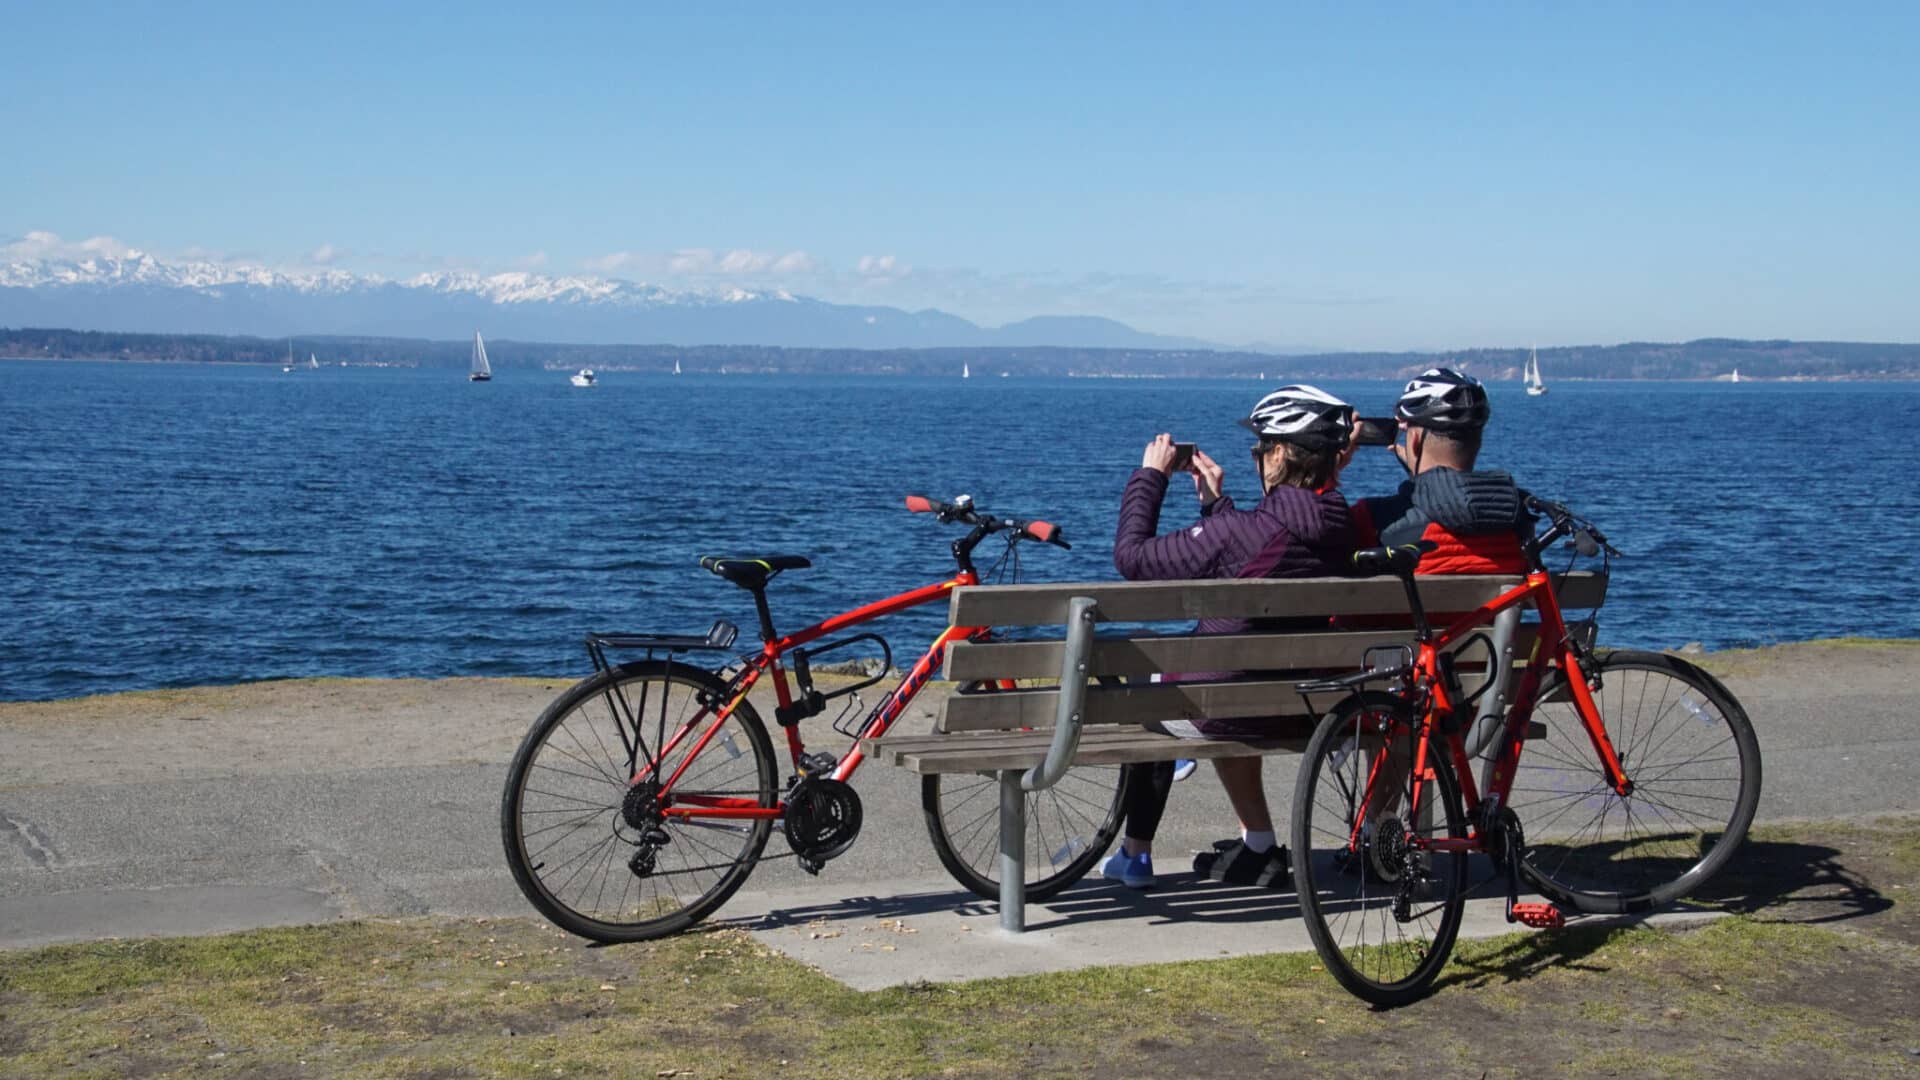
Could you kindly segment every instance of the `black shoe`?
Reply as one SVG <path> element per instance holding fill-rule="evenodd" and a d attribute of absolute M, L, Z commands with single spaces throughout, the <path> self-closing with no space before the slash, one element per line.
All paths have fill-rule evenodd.
<path fill-rule="evenodd" d="M 1285 847 L 1277 845 L 1264 853 L 1252 852 L 1242 841 L 1234 840 L 1215 845 L 1215 851 L 1198 853 L 1194 860 L 1194 872 L 1210 879 L 1238 885 L 1279 889 L 1289 884 L 1291 875 L 1289 858 Z"/>

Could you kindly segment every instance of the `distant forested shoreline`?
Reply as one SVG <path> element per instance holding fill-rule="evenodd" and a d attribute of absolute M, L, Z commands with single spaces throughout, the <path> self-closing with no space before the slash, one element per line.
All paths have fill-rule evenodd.
<path fill-rule="evenodd" d="M 670 371 L 677 362 L 686 373 L 956 375 L 966 364 L 976 377 L 1019 376 L 1340 378 L 1395 377 L 1444 361 L 1493 380 L 1519 377 L 1527 349 L 1466 349 L 1443 352 L 1351 352 L 1287 355 L 1232 351 L 1027 347 L 897 349 L 793 348 L 754 346 L 587 345 L 488 340 L 488 354 L 495 369 L 565 369 L 588 367 L 612 371 Z M 1635 343 L 1544 348 L 1538 352 L 1548 379 L 1704 380 L 1724 378 L 1737 368 L 1742 378 L 1863 380 L 1920 378 L 1920 344 L 1895 344 L 1704 339 L 1682 343 Z M 59 329 L 0 328 L 0 358 L 249 364 L 284 364 L 289 354 L 289 340 L 213 335 L 140 334 Z M 469 361 L 471 342 L 325 335 L 292 338 L 292 351 L 303 364 L 310 353 L 327 365 L 465 368 Z"/>

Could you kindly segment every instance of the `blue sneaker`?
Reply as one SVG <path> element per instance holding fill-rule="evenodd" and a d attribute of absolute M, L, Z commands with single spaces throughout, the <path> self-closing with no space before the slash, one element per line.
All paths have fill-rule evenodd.
<path fill-rule="evenodd" d="M 1197 770 L 1197 761 L 1193 759 L 1176 759 L 1173 777 L 1175 782 L 1183 781 L 1192 775 Z"/>
<path fill-rule="evenodd" d="M 1102 877 L 1108 880 L 1117 881 L 1130 888 L 1139 889 L 1151 888 L 1157 885 L 1150 854 L 1144 853 L 1130 857 L 1123 849 L 1117 851 L 1106 860 L 1101 869 Z"/>

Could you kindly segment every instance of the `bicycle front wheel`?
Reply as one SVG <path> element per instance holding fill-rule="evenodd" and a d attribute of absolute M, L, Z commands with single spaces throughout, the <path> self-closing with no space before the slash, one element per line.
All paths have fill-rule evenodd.
<path fill-rule="evenodd" d="M 1338 704 L 1318 725 L 1301 761 L 1291 824 L 1293 871 L 1303 919 L 1322 962 L 1344 987 L 1365 1001 L 1384 1006 L 1400 1005 L 1424 995 L 1448 959 L 1464 915 L 1467 855 L 1423 850 L 1419 842 L 1466 837 L 1456 778 L 1436 743 L 1426 779 L 1411 776 L 1418 735 L 1418 720 L 1406 702 L 1387 693 L 1361 692 Z M 1417 789 L 1421 808 L 1417 815 L 1407 813 Z"/>
<path fill-rule="evenodd" d="M 1633 788 L 1622 797 L 1608 785 L 1563 671 L 1543 688 L 1533 717 L 1546 725 L 1546 736 L 1525 742 L 1509 803 L 1521 822 L 1529 848 L 1521 867 L 1528 881 L 1550 899 L 1592 914 L 1637 913 L 1664 905 L 1691 893 L 1723 866 L 1743 840 L 1753 818 L 1761 787 L 1761 759 L 1752 726 L 1740 705 L 1713 676 L 1679 658 L 1651 652 L 1616 651 L 1599 659 L 1585 675 L 1607 733 Z"/>
<path fill-rule="evenodd" d="M 763 724 L 744 698 L 716 727 L 715 715 L 727 700 L 725 683 L 707 671 L 667 660 L 630 663 L 581 681 L 556 700 L 537 720 L 512 760 L 502 800 L 501 828 L 508 864 L 520 888 L 535 908 L 562 929 L 602 943 L 654 939 L 687 928 L 716 909 L 746 880 L 770 835 L 772 817 L 674 816 L 666 808 L 698 805 L 769 808 L 778 806 L 777 765 Z M 651 777 L 634 784 L 650 756 L 660 762 L 654 776 L 677 779 L 662 800 Z"/>

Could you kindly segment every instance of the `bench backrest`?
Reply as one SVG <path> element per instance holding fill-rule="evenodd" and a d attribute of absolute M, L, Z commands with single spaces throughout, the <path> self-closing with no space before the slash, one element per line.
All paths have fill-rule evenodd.
<path fill-rule="evenodd" d="M 1310 709 L 1292 689 L 1298 676 L 1254 677 L 1231 682 L 1145 683 L 1156 672 L 1356 670 L 1369 647 L 1411 642 L 1411 629 L 1313 630 L 1196 637 L 1183 632 L 1096 638 L 1085 656 L 1085 675 L 1138 679 L 1126 686 L 1088 686 L 1082 723 L 1099 724 L 1298 715 L 1307 716 Z M 1406 616 L 1408 601 L 1398 580 L 1385 578 L 1267 579 L 983 586 L 955 590 L 950 610 L 953 625 L 998 627 L 1063 625 L 1072 598 L 1090 598 L 1101 623 L 1159 623 L 1207 618 Z M 1006 679 L 1057 681 L 1067 649 L 1062 640 L 953 643 L 945 660 L 945 678 L 965 683 Z M 984 693 L 951 695 L 937 724 L 942 731 L 1002 730 L 1053 725 L 1058 701 L 1057 685 Z M 1470 611 L 1521 582 L 1512 576 L 1456 575 L 1418 578 L 1423 605 L 1432 614 Z M 1604 575 L 1577 572 L 1556 579 L 1556 591 L 1565 609 L 1597 607 L 1605 592 Z M 1523 662 L 1532 646 L 1531 627 L 1519 627 L 1513 634 L 1502 663 Z M 1492 650 L 1468 646 L 1462 658 L 1485 667 Z"/>

